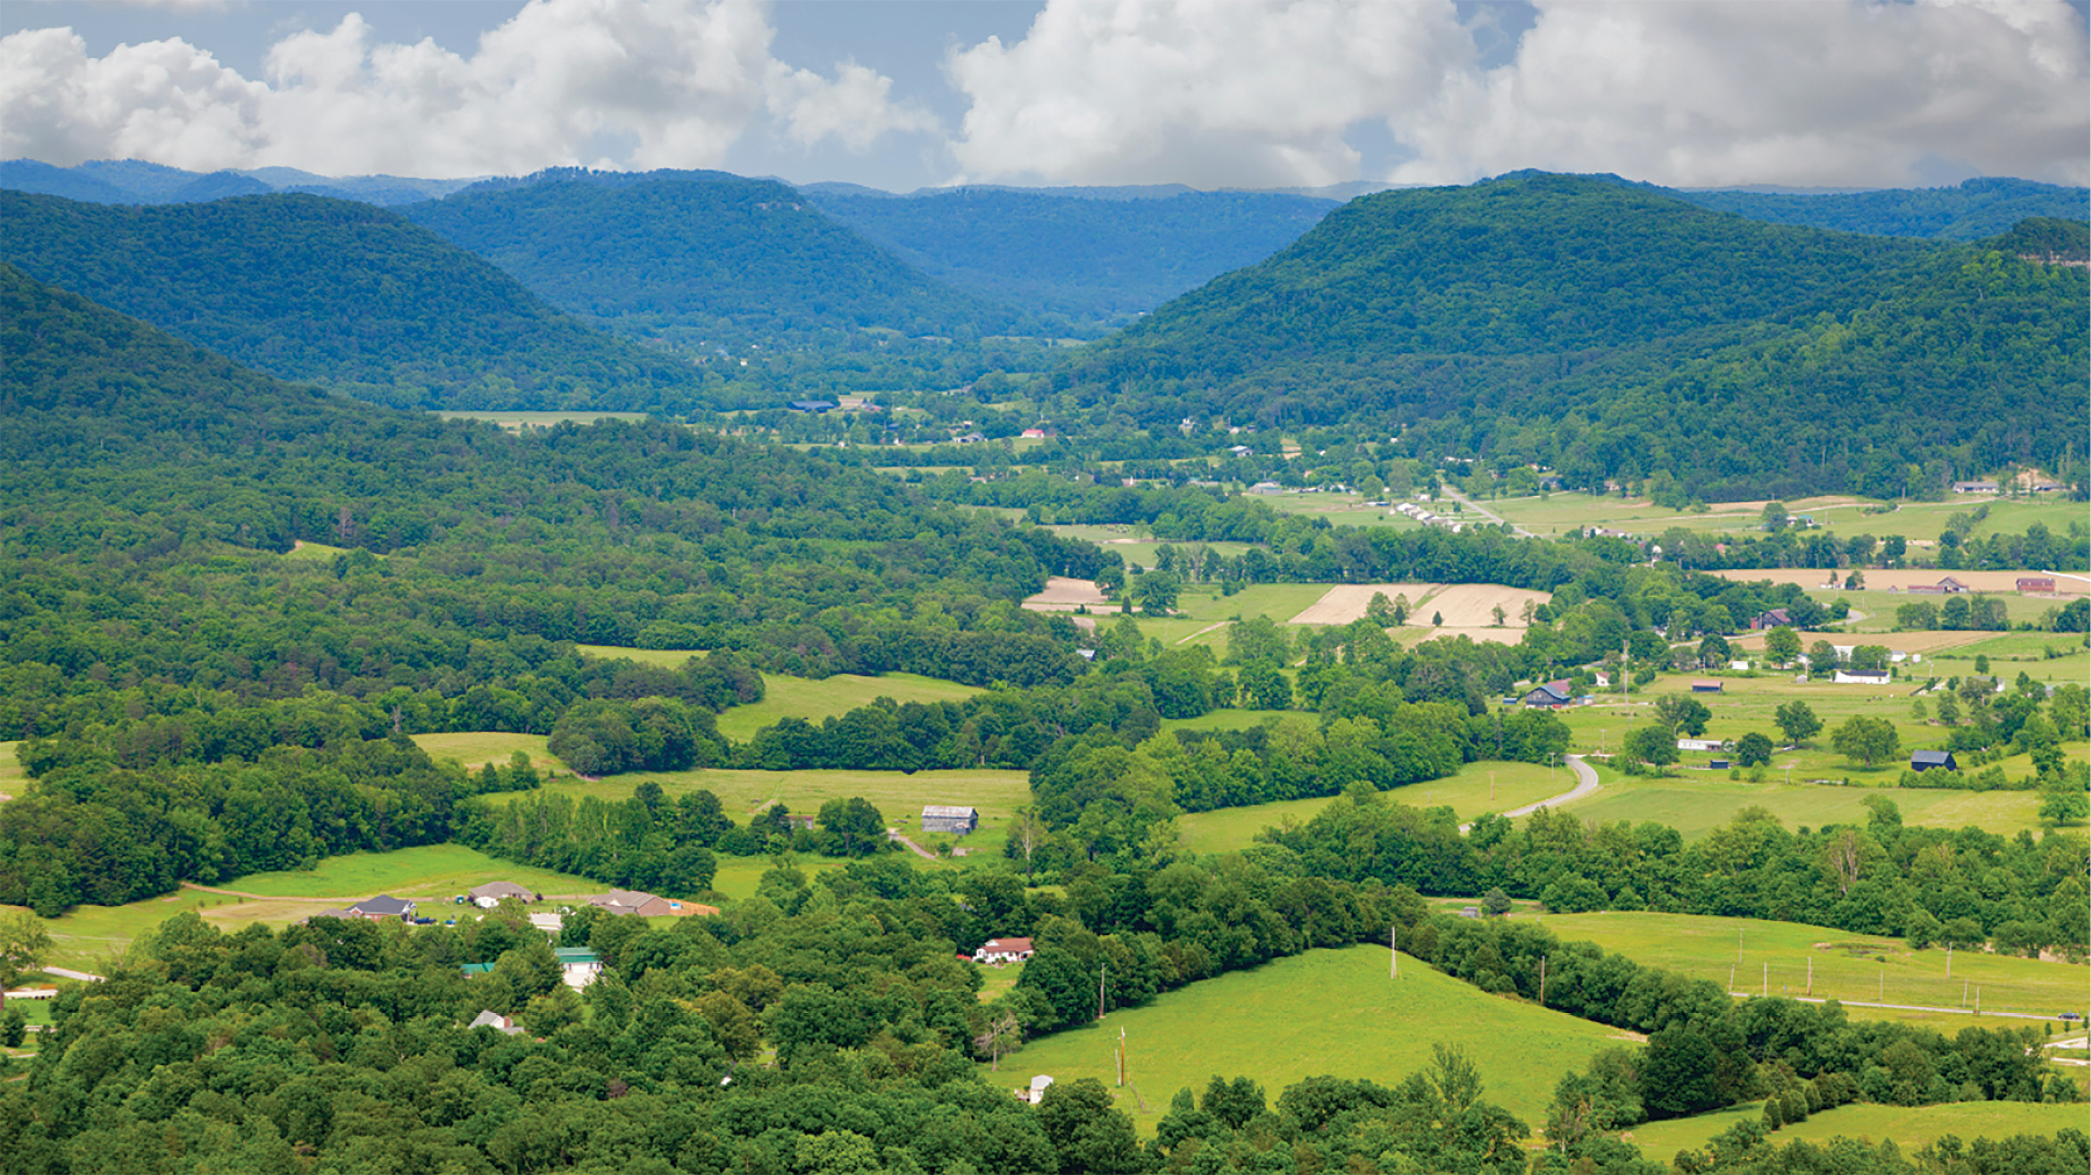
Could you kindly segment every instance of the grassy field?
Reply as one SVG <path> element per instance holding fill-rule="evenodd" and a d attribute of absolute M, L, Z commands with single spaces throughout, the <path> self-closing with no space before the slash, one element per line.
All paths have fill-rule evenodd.
<path fill-rule="evenodd" d="M 1966 988 L 1967 1007 L 1973 1009 L 1978 986 L 1983 1011 L 2052 1015 L 2066 1010 L 2085 1011 L 2088 971 L 2082 966 L 1964 951 L 1953 953 L 1950 978 L 1945 950 L 1911 951 L 1902 941 L 1795 923 L 1640 912 L 1545 916 L 1543 923 L 1565 941 L 1589 941 L 1645 964 L 1727 985 L 1733 967 L 1735 990 L 1776 995 L 1808 995 L 1811 965 L 1814 997 L 1959 1008 Z M 1971 1025 L 2025 1027 L 2033 1021 L 1943 1013 L 1905 1012 L 1851 1007 L 1853 1018 L 1890 1018 L 1925 1023 L 1949 1034 Z"/>
<path fill-rule="evenodd" d="M 1557 767 L 1551 776 L 1546 765 L 1485 761 L 1465 765 L 1456 776 L 1404 786 L 1382 793 L 1388 801 L 1422 808 L 1450 805 L 1464 821 L 1488 812 L 1517 808 L 1572 789 L 1575 785 L 1571 771 Z M 1216 853 L 1247 848 L 1262 829 L 1291 822 L 1304 824 L 1334 799 L 1325 797 L 1195 813 L 1178 819 L 1184 847 L 1193 852 Z"/>
<path fill-rule="evenodd" d="M 475 769 L 490 762 L 506 767 L 515 751 L 526 753 L 541 772 L 550 771 L 570 774 L 572 770 L 549 752 L 546 736 L 503 732 L 454 732 L 413 735 L 413 741 L 434 760 L 455 760 L 468 769 Z"/>
<path fill-rule="evenodd" d="M 1835 1136 L 1858 1138 L 1874 1144 L 1891 1139 L 1905 1155 L 1949 1134 L 1967 1142 L 1979 1138 L 1999 1139 L 2019 1134 L 2052 1135 L 2064 1129 L 2085 1127 L 2086 1113 L 2084 1106 L 2002 1102 L 1974 1102 L 1915 1107 L 1857 1104 L 1826 1110 L 1771 1134 L 1771 1140 L 1781 1144 L 1804 1140 L 1818 1146 Z M 1649 1160 L 1668 1162 L 1679 1150 L 1703 1148 L 1710 1139 L 1744 1120 L 1761 1121 L 1762 1103 L 1752 1104 L 1690 1118 L 1643 1124 L 1632 1131 L 1632 1140 Z"/>
<path fill-rule="evenodd" d="M 1563 810 L 1600 823 L 1652 821 L 1674 827 L 1690 841 L 1729 821 L 1746 807 L 1761 807 L 1772 812 L 1786 828 L 1865 823 L 1870 814 L 1863 802 L 1867 796 L 1885 795 L 1897 805 L 1907 825 L 1956 829 L 1971 825 L 2006 836 L 2037 827 L 2038 795 L 2032 792 L 1973 792 L 1941 790 L 1848 788 L 1826 785 L 1730 782 L 1723 773 L 1692 773 L 1664 778 L 1621 779 L 1594 796 L 1566 805 Z"/>
<path fill-rule="evenodd" d="M 982 827 L 963 843 L 1000 851 L 1003 830 L 1016 808 L 1029 803 L 1028 774 L 1022 771 L 952 770 L 916 772 L 834 771 L 771 772 L 739 769 L 716 769 L 674 773 L 638 773 L 595 782 L 561 779 L 550 790 L 609 799 L 627 799 L 640 781 L 657 780 L 670 797 L 701 788 L 719 796 L 727 814 L 739 823 L 772 802 L 782 802 L 794 813 L 812 814 L 827 800 L 862 796 L 880 810 L 889 825 L 905 832 L 919 828 L 920 809 L 931 804 L 967 805 L 978 809 Z"/>
<path fill-rule="evenodd" d="M 1955 514 L 1969 513 L 1986 503 L 1990 514 L 1971 532 L 1980 538 L 1995 533 L 2021 533 L 2034 522 L 2042 522 L 2057 534 L 2067 534 L 2070 521 L 2084 518 L 2081 506 L 2058 500 L 1990 499 L 1900 503 L 1890 514 L 1867 513 L 1879 503 L 1846 496 L 1798 499 L 1784 503 L 1792 515 L 1808 514 L 1816 524 L 1842 535 L 1900 535 L 1913 540 L 1935 542 Z M 1564 492 L 1545 496 L 1482 501 L 1484 507 L 1537 534 L 1554 535 L 1585 527 L 1613 527 L 1639 534 L 1655 535 L 1676 526 L 1695 531 L 1739 533 L 1758 529 L 1762 502 L 1713 503 L 1705 514 L 1677 511 L 1656 506 L 1645 500 Z"/>
<path fill-rule="evenodd" d="M 1897 608 L 1913 602 L 1929 602 L 1936 608 L 1943 597 L 1913 596 L 1907 593 L 1873 589 L 1847 590 L 1814 589 L 1805 593 L 1826 605 L 1840 598 L 1855 612 L 1864 614 L 1863 619 L 1845 622 L 1844 627 L 1855 632 L 1884 634 L 1888 639 L 1864 642 L 1885 644 L 1892 648 L 1902 647 L 1897 638 L 1906 641 L 1912 638 L 1943 633 L 1893 633 Z M 2003 602 L 2007 618 L 2014 623 L 2039 619 L 2049 610 L 2059 607 L 2059 601 L 2049 598 L 2021 596 L 2012 592 L 1985 593 Z M 2070 636 L 2050 634 L 2045 636 L 2049 644 L 2069 645 Z M 1984 633 L 1970 632 L 1957 635 L 1972 641 L 1984 639 Z M 1835 643 L 1851 643 L 1841 637 Z M 1939 572 L 1940 577 L 1952 573 Z"/>
<path fill-rule="evenodd" d="M 312 562 L 330 562 L 335 556 L 347 553 L 350 549 L 302 540 L 296 540 L 292 550 L 284 554 L 285 559 Z"/>
<path fill-rule="evenodd" d="M 958 701 L 983 691 L 949 681 L 908 674 L 868 677 L 845 674 L 819 680 L 764 674 L 765 698 L 757 703 L 732 708 L 718 715 L 719 732 L 736 741 L 748 741 L 759 730 L 789 716 L 817 721 L 866 705 L 879 697 L 890 697 L 901 703 Z"/>
<path fill-rule="evenodd" d="M 1604 1026 L 1486 993 L 1404 957 L 1398 982 L 1388 978 L 1388 959 L 1369 945 L 1336 950 L 1320 950 L 1198 983 L 1159 997 L 1147 1006 L 1113 1012 L 1099 1024 L 1052 1035 L 1003 1060 L 1004 1069 L 989 1080 L 1014 1088 L 1038 1073 L 1063 1081 L 1094 1077 L 1113 1090 L 1142 1133 L 1150 1135 L 1178 1088 L 1201 1090 L 1212 1075 L 1253 1077 L 1273 1102 L 1285 1087 L 1315 1074 L 1394 1083 L 1430 1064 L 1433 1042 L 1461 1043 L 1485 1079 L 1484 1095 L 1534 1125 L 1542 1121 L 1557 1078 L 1619 1040 Z M 1116 1088 L 1113 1057 L 1121 1028 L 1125 1036 L 1133 1092 Z"/>
<path fill-rule="evenodd" d="M 0 741 L 0 793 L 10 797 L 21 794 L 23 789 L 29 785 L 30 777 L 15 754 L 20 741 Z"/>

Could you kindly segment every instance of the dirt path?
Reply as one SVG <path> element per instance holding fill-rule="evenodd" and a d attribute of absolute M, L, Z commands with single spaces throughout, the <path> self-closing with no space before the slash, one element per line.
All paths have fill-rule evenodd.
<path fill-rule="evenodd" d="M 887 834 L 890 839 L 904 846 L 925 859 L 935 861 L 939 859 L 936 854 L 905 836 L 899 833 L 897 829 L 888 829 Z"/>
<path fill-rule="evenodd" d="M 1507 520 L 1480 505 L 1462 492 L 1447 485 L 1441 488 L 1441 495 L 1462 504 L 1464 511 L 1470 511 L 1479 514 L 1492 523 L 1502 526 Z M 1511 523 L 1513 532 L 1520 537 L 1539 537 L 1533 532 L 1515 523 Z"/>
<path fill-rule="evenodd" d="M 1564 761 L 1573 771 L 1578 781 L 1577 786 L 1569 791 L 1502 813 L 1506 818 L 1516 818 L 1530 815 L 1542 807 L 1555 807 L 1584 798 L 1602 789 L 1594 770 L 1586 764 L 1581 755 L 1564 755 Z M 1471 829 L 1471 824 L 1461 824 L 1459 830 L 1463 835 Z"/>
<path fill-rule="evenodd" d="M 1227 626 L 1232 621 L 1223 621 L 1208 626 L 1180 639 L 1177 643 L 1179 645 L 1184 644 L 1198 637 Z"/>

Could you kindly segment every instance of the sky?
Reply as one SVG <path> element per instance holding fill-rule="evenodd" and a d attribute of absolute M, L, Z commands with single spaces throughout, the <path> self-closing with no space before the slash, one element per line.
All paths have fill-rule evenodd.
<path fill-rule="evenodd" d="M 550 166 L 714 168 L 799 182 L 838 180 L 898 191 L 960 183 L 1059 185 L 1179 183 L 1201 188 L 1463 183 L 1521 168 L 1614 174 L 1673 186 L 1885 187 L 1938 185 L 1989 174 L 2081 185 L 2091 181 L 2091 42 L 2081 0 L 782 0 L 13 0 L 0 9 L 0 156 L 63 164 L 131 157 L 199 171 L 284 165 L 327 175 L 471 176 L 526 173 Z"/>

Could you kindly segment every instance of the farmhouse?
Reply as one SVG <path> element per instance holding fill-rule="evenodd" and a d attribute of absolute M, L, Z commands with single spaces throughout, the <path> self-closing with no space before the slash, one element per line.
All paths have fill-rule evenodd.
<path fill-rule="evenodd" d="M 520 886 L 506 882 L 491 882 L 468 890 L 468 896 L 474 905 L 487 909 L 494 908 L 502 899 L 512 899 L 527 903 L 541 901 L 541 896 Z"/>
<path fill-rule="evenodd" d="M 1958 771 L 1958 765 L 1950 751 L 1919 750 L 1912 753 L 1910 764 L 1912 770 L 1919 772 L 1937 768 L 1953 771 Z"/>
<path fill-rule="evenodd" d="M 1891 683 L 1889 670 L 1861 669 L 1839 669 L 1833 673 L 1833 684 L 1853 684 L 1886 685 Z"/>
<path fill-rule="evenodd" d="M 2018 577 L 2015 582 L 2016 590 L 2022 594 L 2054 594 L 2057 589 L 2054 577 Z"/>
<path fill-rule="evenodd" d="M 1691 693 L 1723 693 L 1723 685 L 1719 680 L 1696 679 L 1691 682 Z"/>
<path fill-rule="evenodd" d="M 990 939 L 975 952 L 973 957 L 976 962 L 998 964 L 1028 960 L 1034 952 L 1032 939 L 1024 936 L 1002 939 Z"/>
<path fill-rule="evenodd" d="M 973 807 L 930 805 L 922 810 L 921 825 L 923 832 L 939 832 L 963 835 L 976 831 L 978 824 L 978 813 Z"/>
<path fill-rule="evenodd" d="M 1957 494 L 1996 494 L 1999 490 L 1999 484 L 1993 480 L 1979 480 L 1957 481 L 1952 484 L 1952 491 Z"/>
<path fill-rule="evenodd" d="M 1557 707 L 1569 705 L 1572 700 L 1572 689 L 1568 681 L 1563 680 L 1539 685 L 1521 697 L 1523 705 L 1535 707 Z"/>
<path fill-rule="evenodd" d="M 1912 594 L 1952 594 L 1963 593 L 1969 590 L 1967 585 L 1948 575 L 1932 585 L 1915 584 L 1908 587 L 1906 591 Z"/>
<path fill-rule="evenodd" d="M 1707 752 L 1716 752 L 1724 749 L 1726 744 L 1723 740 L 1715 739 L 1687 738 L 1676 739 L 1678 751 Z"/>
<path fill-rule="evenodd" d="M 351 915 L 373 920 L 396 917 L 410 920 L 415 915 L 416 903 L 411 900 L 393 898 L 386 894 L 353 904 L 347 912 Z"/>

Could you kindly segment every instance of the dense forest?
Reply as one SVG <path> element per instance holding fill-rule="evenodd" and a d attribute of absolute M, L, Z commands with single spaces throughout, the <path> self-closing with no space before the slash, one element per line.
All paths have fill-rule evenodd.
<path fill-rule="evenodd" d="M 1882 236 L 1926 237 L 1969 243 L 1999 235 L 2027 218 L 2056 218 L 2083 223 L 2091 213 L 2086 190 L 2008 178 L 1973 178 L 1948 187 L 1821 193 L 1788 193 L 1741 190 L 1658 189 L 1686 202 L 1763 221 Z"/>
<path fill-rule="evenodd" d="M 0 191 L 0 258 L 35 278 L 72 290 L 258 370 L 401 407 L 685 410 L 700 403 L 707 376 L 688 362 L 604 335 L 545 304 L 502 271 L 391 212 L 365 204 L 300 195 L 251 196 L 208 203 L 125 207 Z"/>
<path fill-rule="evenodd" d="M 2087 370 L 2084 273 L 1974 249 L 1767 225 L 1599 180 L 1526 174 L 1464 188 L 1382 193 L 1345 206 L 1276 258 L 1217 280 L 1089 351 L 1053 381 L 1066 397 L 1097 412 L 1130 413 L 1156 432 L 1186 416 L 1290 427 L 1342 421 L 1355 430 L 1419 432 L 1436 451 L 1488 459 L 1500 448 L 1544 447 L 1571 487 L 1666 472 L 1703 500 L 1845 490 L 1882 494 L 2011 461 L 2060 463 L 2073 396 Z"/>

